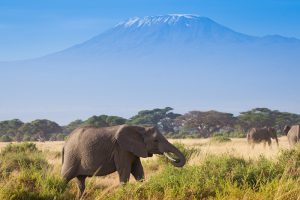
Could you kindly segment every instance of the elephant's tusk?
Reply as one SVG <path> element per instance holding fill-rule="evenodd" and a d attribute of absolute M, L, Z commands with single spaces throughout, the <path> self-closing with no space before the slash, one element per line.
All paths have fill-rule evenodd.
<path fill-rule="evenodd" d="M 167 158 L 173 162 L 177 162 L 176 163 L 180 161 L 180 160 L 172 158 L 169 154 L 168 156 L 168 153 L 164 153 L 164 154 Z"/>

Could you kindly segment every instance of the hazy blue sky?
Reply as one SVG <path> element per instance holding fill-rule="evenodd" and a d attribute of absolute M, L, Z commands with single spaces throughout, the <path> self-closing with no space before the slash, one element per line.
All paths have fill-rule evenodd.
<path fill-rule="evenodd" d="M 134 16 L 159 15 L 174 13 L 186 13 L 197 14 L 208 17 L 222 24 L 240 32 L 259 36 L 269 34 L 278 34 L 286 36 L 300 38 L 300 1 L 294 0 L 203 0 L 111 0 L 107 1 L 95 0 L 1 0 L 0 5 L 0 61 L 7 60 L 12 60 L 37 57 L 43 55 L 63 49 L 86 40 L 113 26 L 120 21 Z"/>
<path fill-rule="evenodd" d="M 220 69 L 198 68 L 191 72 L 181 68 L 164 71 L 171 77 L 171 81 L 165 82 L 166 78 L 159 69 L 149 68 L 141 68 L 130 71 L 124 68 L 126 75 L 108 68 L 87 68 L 86 66 L 62 68 L 57 68 L 41 66 L 31 68 L 23 67 L 13 68 L 0 66 L 0 120 L 16 118 L 26 121 L 42 118 L 54 120 L 62 124 L 66 124 L 78 118 L 85 119 L 91 115 L 110 114 L 128 117 L 140 110 L 168 106 L 174 107 L 176 112 L 184 113 L 190 110 L 217 110 L 236 113 L 256 107 L 267 107 L 284 111 L 300 113 L 299 75 L 300 71 L 295 60 L 288 60 L 292 67 L 285 63 L 276 63 L 276 59 L 271 59 L 275 64 L 268 68 L 248 66 L 247 70 L 236 67 L 245 66 L 237 59 L 233 60 L 231 69 L 225 67 L 220 64 Z M 161 15 L 179 13 L 189 13 L 208 17 L 221 24 L 242 33 L 259 36 L 271 34 L 279 34 L 284 36 L 300 38 L 300 1 L 292 0 L 141 0 L 0 0 L 0 61 L 34 58 L 64 49 L 87 40 L 113 26 L 119 22 L 135 16 Z M 257 61 L 264 63 L 265 59 L 262 54 L 262 59 Z"/>

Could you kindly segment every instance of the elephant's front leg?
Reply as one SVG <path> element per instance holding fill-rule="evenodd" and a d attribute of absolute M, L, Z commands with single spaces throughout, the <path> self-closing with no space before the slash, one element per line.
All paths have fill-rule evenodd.
<path fill-rule="evenodd" d="M 133 162 L 132 167 L 132 168 L 131 172 L 133 176 L 134 176 L 137 181 L 142 181 L 144 178 L 144 173 L 143 166 L 142 166 L 140 158 L 138 158 Z"/>
<path fill-rule="evenodd" d="M 130 177 L 131 167 L 129 164 L 128 166 L 127 166 L 123 168 L 121 168 L 118 170 L 119 180 L 121 184 L 124 184 L 128 182 Z"/>
<path fill-rule="evenodd" d="M 121 152 L 123 151 L 119 152 L 115 159 L 116 166 L 119 177 L 120 183 L 123 184 L 128 182 L 130 177 L 130 174 L 132 170 L 132 164 L 134 160 L 134 156 L 131 153 L 127 152 Z"/>
<path fill-rule="evenodd" d="M 272 149 L 272 143 L 271 139 L 268 139 L 267 142 L 270 149 Z"/>

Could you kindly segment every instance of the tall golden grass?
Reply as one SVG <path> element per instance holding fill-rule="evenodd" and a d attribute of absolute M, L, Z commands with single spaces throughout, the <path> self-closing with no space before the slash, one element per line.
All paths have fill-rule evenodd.
<path fill-rule="evenodd" d="M 171 139 L 171 143 L 180 143 L 189 148 L 194 148 L 198 150 L 196 154 L 188 161 L 187 165 L 189 166 L 200 165 L 204 159 L 212 155 L 221 155 L 228 154 L 242 158 L 246 160 L 256 160 L 262 155 L 271 160 L 275 159 L 278 154 L 281 150 L 290 148 L 286 137 L 279 137 L 279 146 L 278 148 L 274 142 L 271 147 L 271 148 L 262 144 L 256 144 L 253 150 L 248 144 L 245 138 L 233 139 L 229 142 L 219 143 L 213 142 L 209 139 Z M 93 199 L 95 194 L 93 193 L 98 189 L 102 192 L 98 194 L 98 198 L 105 197 L 106 194 L 113 192 L 119 183 L 118 177 L 116 173 L 115 173 L 102 177 L 96 177 L 87 179 L 87 187 L 85 195 L 82 199 Z M 61 155 L 60 153 L 64 142 L 35 142 L 38 149 L 45 153 L 48 161 L 53 167 L 53 171 L 59 173 L 61 165 Z M 146 180 L 153 175 L 159 173 L 162 169 L 159 162 L 157 162 L 158 158 L 155 156 L 151 158 L 142 159 L 142 161 L 145 171 Z M 10 143 L 0 143 L 0 150 L 9 144 Z M 74 182 L 71 182 L 71 190 L 76 191 Z M 133 177 L 131 177 L 130 182 L 135 182 Z M 277 191 L 280 193 L 280 187 Z"/>

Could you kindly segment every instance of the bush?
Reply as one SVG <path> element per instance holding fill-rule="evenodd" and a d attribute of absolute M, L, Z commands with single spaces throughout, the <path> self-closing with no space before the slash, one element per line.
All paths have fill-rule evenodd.
<path fill-rule="evenodd" d="M 293 148 L 288 150 L 282 150 L 279 155 L 278 158 L 278 166 L 276 166 L 282 170 L 285 170 L 287 174 L 289 174 L 290 177 L 296 178 L 300 177 L 300 143 Z"/>
<path fill-rule="evenodd" d="M 0 142 L 11 142 L 12 140 L 9 136 L 5 135 L 3 135 L 2 137 L 1 135 Z"/>
<path fill-rule="evenodd" d="M 255 191 L 257 191 L 264 185 L 271 182 L 271 181 L 281 177 L 283 173 L 283 169 L 279 168 L 278 168 L 277 164 L 272 161 L 265 158 L 266 157 L 261 156 L 257 161 L 251 161 L 247 169 L 245 176 L 245 182 L 247 186 Z"/>
<path fill-rule="evenodd" d="M 246 137 L 246 133 L 241 131 L 232 131 L 234 132 L 229 132 L 228 135 L 228 137 L 233 138 L 245 138 Z"/>
<path fill-rule="evenodd" d="M 180 132 L 174 133 L 169 133 L 165 134 L 166 139 L 167 138 L 174 139 L 179 139 L 194 138 L 198 138 L 201 136 L 198 134 L 192 134 L 187 132 L 181 131 Z"/>
<path fill-rule="evenodd" d="M 66 182 L 62 180 L 62 178 L 58 176 L 53 174 L 45 169 L 41 170 L 32 166 L 26 169 L 22 169 L 17 175 L 11 175 L 6 183 L 2 183 L 0 191 L 0 199 L 24 200 L 28 200 L 28 199 L 32 200 L 49 199 L 49 200 L 56 199 L 64 199 L 64 192 L 67 186 Z"/>
<path fill-rule="evenodd" d="M 225 142 L 231 142 L 231 139 L 229 137 L 222 135 L 217 135 L 213 136 L 210 140 L 210 142 L 224 143 Z"/>
<path fill-rule="evenodd" d="M 26 133 L 23 137 L 23 141 L 31 141 L 31 136 L 27 134 Z"/>
<path fill-rule="evenodd" d="M 5 147 L 1 152 L 0 157 L 1 162 L 0 167 L 0 175 L 4 176 L 9 175 L 13 172 L 15 171 L 19 171 L 30 167 L 33 166 L 37 169 L 49 168 L 46 160 L 42 157 L 41 152 L 37 149 L 35 144 L 31 143 L 23 143 L 21 144 L 10 144 Z"/>
<path fill-rule="evenodd" d="M 1 152 L 1 155 L 4 155 L 10 153 L 27 153 L 38 152 L 38 150 L 35 144 L 33 143 L 23 142 L 25 143 L 17 144 L 10 144 L 5 147 Z"/>
<path fill-rule="evenodd" d="M 47 161 L 43 153 L 37 149 L 36 145 L 32 143 L 23 143 L 21 144 L 10 144 L 3 149 L 0 155 L 1 164 L 0 165 L 0 176 L 1 180 L 0 185 L 0 199 L 22 200 L 33 199 L 31 200 L 40 199 L 71 199 L 70 195 L 65 193 L 67 185 L 65 181 L 57 174 L 52 172 L 52 166 Z"/>

